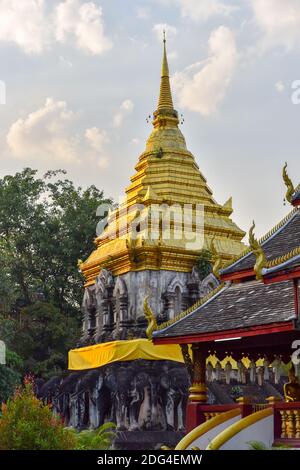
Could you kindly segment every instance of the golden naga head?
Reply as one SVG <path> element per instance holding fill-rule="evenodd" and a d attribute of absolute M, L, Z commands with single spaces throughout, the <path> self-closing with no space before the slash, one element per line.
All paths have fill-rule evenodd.
<path fill-rule="evenodd" d="M 282 173 L 283 179 L 285 184 L 287 188 L 286 196 L 285 197 L 288 202 L 291 203 L 293 194 L 294 194 L 295 190 L 294 186 L 291 180 L 288 175 L 287 170 L 287 162 L 286 162 L 283 168 Z"/>
<path fill-rule="evenodd" d="M 148 296 L 147 296 L 144 301 L 144 314 L 147 319 L 148 323 L 148 326 L 146 330 L 146 335 L 148 339 L 151 339 L 152 337 L 152 332 L 156 330 L 158 326 L 156 320 L 156 319 L 149 305 L 148 300 Z"/>
<path fill-rule="evenodd" d="M 81 268 L 82 263 L 83 265 L 83 260 L 82 259 L 78 259 L 77 264 L 77 266 L 80 270 Z"/>
<path fill-rule="evenodd" d="M 213 264 L 212 271 L 214 275 L 217 279 L 220 279 L 220 270 L 222 266 L 222 260 L 220 255 L 216 249 L 214 241 L 214 237 L 211 241 L 210 246 L 210 250 L 212 257 L 212 262 Z"/>
<path fill-rule="evenodd" d="M 258 279 L 258 280 L 262 279 L 262 270 L 265 266 L 266 268 L 267 260 L 265 254 L 262 247 L 261 246 L 256 238 L 254 234 L 255 223 L 253 220 L 253 223 L 249 231 L 249 244 L 252 251 L 256 258 L 256 262 L 254 266 L 254 270 L 256 275 L 256 279 Z"/>

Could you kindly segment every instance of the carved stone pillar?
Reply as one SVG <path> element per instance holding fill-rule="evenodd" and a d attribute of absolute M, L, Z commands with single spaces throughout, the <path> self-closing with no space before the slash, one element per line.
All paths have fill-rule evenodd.
<path fill-rule="evenodd" d="M 193 376 L 192 385 L 189 390 L 189 401 L 196 402 L 206 403 L 207 401 L 206 371 L 206 353 L 204 349 L 198 344 L 192 344 L 193 362 Z"/>
<path fill-rule="evenodd" d="M 169 293 L 166 294 L 166 299 L 167 315 L 168 319 L 170 319 L 174 318 L 175 312 L 175 299 L 173 294 Z"/>
<path fill-rule="evenodd" d="M 82 335 L 80 341 L 81 344 L 85 344 L 88 342 L 88 338 L 89 320 L 89 313 L 87 308 L 83 308 L 82 310 L 83 312 L 82 331 Z"/>
<path fill-rule="evenodd" d="M 96 329 L 96 310 L 94 306 L 89 309 L 89 323 L 88 334 L 89 344 L 92 344 L 94 341 L 94 337 Z"/>
<path fill-rule="evenodd" d="M 96 323 L 94 339 L 95 344 L 101 342 L 103 329 L 103 324 L 104 320 L 102 307 L 100 303 L 96 311 Z"/>
<path fill-rule="evenodd" d="M 183 294 L 182 297 L 182 302 L 181 311 L 184 311 L 188 309 L 190 305 L 190 299 L 188 295 L 187 294 Z"/>
<path fill-rule="evenodd" d="M 190 282 L 188 283 L 189 297 L 189 303 L 188 307 L 194 304 L 199 298 L 199 283 L 197 282 Z"/>
<path fill-rule="evenodd" d="M 120 328 L 122 328 L 127 327 L 128 323 L 128 299 L 127 295 L 123 295 L 119 297 L 119 312 L 120 324 Z"/>

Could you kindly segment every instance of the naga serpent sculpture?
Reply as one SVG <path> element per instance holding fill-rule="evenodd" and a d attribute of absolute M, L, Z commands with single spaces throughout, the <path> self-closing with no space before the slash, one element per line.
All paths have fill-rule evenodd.
<path fill-rule="evenodd" d="M 286 196 L 285 197 L 287 201 L 291 203 L 293 194 L 294 194 L 295 190 L 294 186 L 292 182 L 287 173 L 287 162 L 286 162 L 283 168 L 282 174 L 284 182 L 287 188 Z"/>
<path fill-rule="evenodd" d="M 156 319 L 149 305 L 148 300 L 149 297 L 147 296 L 144 301 L 144 314 L 147 319 L 148 323 L 148 326 L 146 330 L 146 335 L 148 339 L 151 339 L 152 338 L 152 334 L 157 328 L 158 327 Z"/>
<path fill-rule="evenodd" d="M 267 260 L 263 249 L 255 237 L 254 232 L 255 224 L 254 220 L 253 223 L 249 231 L 249 241 L 250 247 L 252 250 L 256 258 L 256 262 L 254 266 L 254 270 L 256 274 L 256 279 L 260 280 L 261 278 L 262 280 L 262 270 L 265 266 L 266 268 Z"/>

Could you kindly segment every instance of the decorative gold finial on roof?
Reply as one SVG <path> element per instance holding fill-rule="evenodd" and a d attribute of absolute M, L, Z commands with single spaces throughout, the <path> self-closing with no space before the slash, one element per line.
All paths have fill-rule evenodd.
<path fill-rule="evenodd" d="M 166 38 L 165 31 L 163 31 L 163 53 L 162 70 L 161 75 L 160 92 L 157 111 L 164 110 L 174 112 L 170 83 L 169 76 L 169 70 L 167 57 L 166 46 Z"/>
<path fill-rule="evenodd" d="M 254 270 L 256 275 L 256 279 L 258 280 L 262 279 L 262 270 L 265 266 L 266 268 L 267 260 L 265 254 L 262 247 L 261 246 L 256 238 L 254 234 L 255 223 L 253 220 L 253 223 L 249 231 L 249 244 L 252 251 L 256 258 L 256 262 L 254 266 Z"/>
<path fill-rule="evenodd" d="M 291 203 L 292 201 L 292 197 L 295 191 L 294 185 L 288 175 L 287 170 L 287 162 L 285 162 L 285 164 L 283 168 L 282 174 L 284 182 L 287 188 L 286 196 L 285 197 L 287 201 Z"/>

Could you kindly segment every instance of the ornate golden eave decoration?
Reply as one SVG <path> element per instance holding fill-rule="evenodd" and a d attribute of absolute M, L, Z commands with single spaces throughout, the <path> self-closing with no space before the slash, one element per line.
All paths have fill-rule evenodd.
<path fill-rule="evenodd" d="M 272 236 L 288 222 L 294 215 L 299 209 L 296 206 L 292 211 L 287 214 L 283 219 L 258 240 L 258 243 L 261 245 Z M 232 260 L 230 260 L 224 264 L 222 269 L 224 269 L 234 264 L 245 257 L 247 255 L 252 252 L 251 246 L 246 249 L 242 253 Z"/>
<path fill-rule="evenodd" d="M 157 324 L 155 316 L 151 309 L 149 305 L 148 300 L 149 297 L 147 296 L 144 301 L 144 314 L 148 322 L 148 326 L 146 330 L 146 335 L 148 339 L 152 339 L 152 332 L 156 330 L 158 325 Z"/>
<path fill-rule="evenodd" d="M 156 329 L 154 330 L 157 331 L 162 330 L 168 327 L 187 316 L 189 314 L 203 305 L 216 295 L 225 287 L 225 283 L 221 283 L 217 288 L 212 291 L 206 296 L 200 299 L 190 307 L 172 319 L 158 325 Z"/>
<path fill-rule="evenodd" d="M 275 267 L 287 262 L 288 261 L 292 260 L 295 257 L 299 255 L 300 255 L 300 246 L 299 246 L 287 253 L 272 260 L 268 261 L 267 262 L 265 268 L 267 269 Z"/>
<path fill-rule="evenodd" d="M 282 173 L 283 179 L 285 184 L 287 188 L 286 197 L 285 195 L 286 200 L 290 203 L 292 202 L 292 197 L 295 191 L 294 185 L 288 175 L 287 170 L 287 162 L 286 162 L 283 168 Z"/>
<path fill-rule="evenodd" d="M 258 280 L 262 279 L 262 269 L 266 267 L 267 261 L 264 251 L 260 244 L 255 237 L 254 232 L 255 224 L 254 220 L 253 223 L 249 231 L 249 243 L 252 251 L 256 258 L 256 262 L 254 266 L 254 270 L 256 275 L 256 279 Z"/>

